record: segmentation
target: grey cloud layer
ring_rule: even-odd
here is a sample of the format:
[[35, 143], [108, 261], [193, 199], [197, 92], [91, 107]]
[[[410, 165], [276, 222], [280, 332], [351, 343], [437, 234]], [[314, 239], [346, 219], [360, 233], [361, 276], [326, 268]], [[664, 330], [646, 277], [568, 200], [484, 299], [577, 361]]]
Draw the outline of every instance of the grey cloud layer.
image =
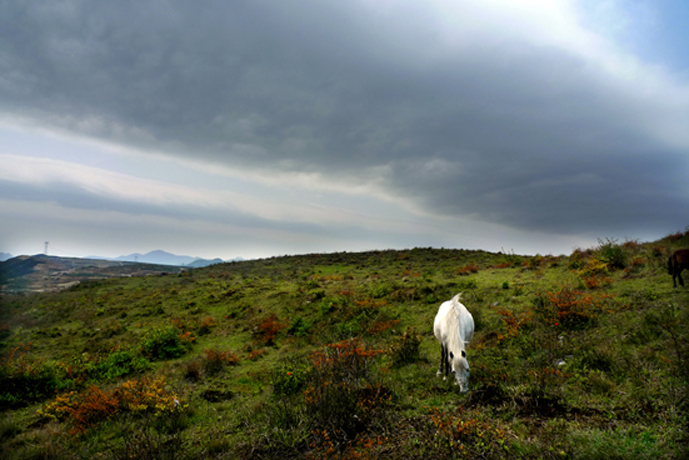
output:
[[629, 225], [665, 230], [686, 226], [677, 209], [688, 209], [689, 197], [678, 192], [687, 163], [685, 152], [661, 144], [640, 128], [643, 107], [596, 72], [583, 57], [549, 46], [541, 46], [499, 30], [473, 31], [456, 44], [443, 38], [437, 17], [421, 3], [390, 9], [373, 9], [357, 2], [261, 1], [195, 4], [191, 2], [53, 2], [45, 4], [3, 1], [0, 19], [0, 110], [94, 137], [241, 166], [300, 171], [320, 171], [330, 175], [382, 180], [388, 192], [404, 196], [441, 214], [466, 215], [519, 228], [563, 233], [619, 230]]

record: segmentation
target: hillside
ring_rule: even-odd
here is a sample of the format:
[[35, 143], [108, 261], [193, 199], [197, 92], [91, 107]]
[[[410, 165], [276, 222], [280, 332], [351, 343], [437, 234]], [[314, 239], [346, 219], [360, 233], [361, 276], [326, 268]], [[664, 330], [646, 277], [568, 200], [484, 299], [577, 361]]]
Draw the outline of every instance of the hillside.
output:
[[21, 256], [0, 262], [0, 292], [32, 292], [59, 291], [76, 285], [83, 281], [135, 276], [135, 277], [166, 273], [180, 273], [182, 268], [162, 265], [104, 260], [49, 256], [40, 254], [32, 256]]
[[[220, 459], [253, 458], [365, 459], [534, 458], [684, 458], [687, 448], [689, 353], [689, 289], [674, 289], [665, 263], [675, 248], [689, 247], [689, 231], [649, 243], [602, 241], [598, 247], [559, 257], [424, 248], [356, 253], [314, 254], [221, 264], [170, 275], [87, 281], [64, 291], [2, 296], [0, 391], [2, 458], [137, 458]], [[461, 291], [477, 328], [467, 350], [471, 371], [471, 391], [463, 395], [452, 382], [436, 377], [440, 349], [432, 334], [432, 323], [439, 304]]]

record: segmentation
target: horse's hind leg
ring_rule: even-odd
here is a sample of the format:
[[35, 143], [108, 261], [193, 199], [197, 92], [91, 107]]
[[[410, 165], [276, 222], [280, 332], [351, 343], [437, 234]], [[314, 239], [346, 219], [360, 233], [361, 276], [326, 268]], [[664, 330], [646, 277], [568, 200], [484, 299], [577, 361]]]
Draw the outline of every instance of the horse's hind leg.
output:
[[438, 370], [436, 374], [438, 376], [443, 375], [447, 366], [447, 350], [442, 344], [441, 346], [441, 354], [439, 366]]
[[[683, 279], [681, 275], [682, 270], [681, 270], [677, 272], [677, 277], [679, 280], [679, 282], [682, 287], [684, 287], [684, 283]], [[676, 288], [676, 285], [675, 286]]]

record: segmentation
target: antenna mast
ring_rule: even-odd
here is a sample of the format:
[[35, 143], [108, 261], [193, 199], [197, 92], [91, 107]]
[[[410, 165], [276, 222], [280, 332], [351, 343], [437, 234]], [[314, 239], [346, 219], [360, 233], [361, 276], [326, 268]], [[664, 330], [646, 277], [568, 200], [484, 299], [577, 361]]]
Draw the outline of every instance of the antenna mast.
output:
[[44, 244], [44, 254], [47, 255], [48, 255], [48, 247], [49, 243], [47, 240]]

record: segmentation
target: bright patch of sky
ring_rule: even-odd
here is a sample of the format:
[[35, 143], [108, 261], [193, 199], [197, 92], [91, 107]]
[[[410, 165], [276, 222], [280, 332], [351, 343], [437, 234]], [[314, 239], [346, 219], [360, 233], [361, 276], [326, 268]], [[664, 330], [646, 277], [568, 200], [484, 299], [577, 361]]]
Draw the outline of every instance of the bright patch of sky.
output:
[[689, 36], [687, 29], [689, 14], [689, 2], [682, 0], [581, 0], [583, 25], [615, 42], [620, 47], [643, 61], [667, 67], [672, 72], [689, 80]]

